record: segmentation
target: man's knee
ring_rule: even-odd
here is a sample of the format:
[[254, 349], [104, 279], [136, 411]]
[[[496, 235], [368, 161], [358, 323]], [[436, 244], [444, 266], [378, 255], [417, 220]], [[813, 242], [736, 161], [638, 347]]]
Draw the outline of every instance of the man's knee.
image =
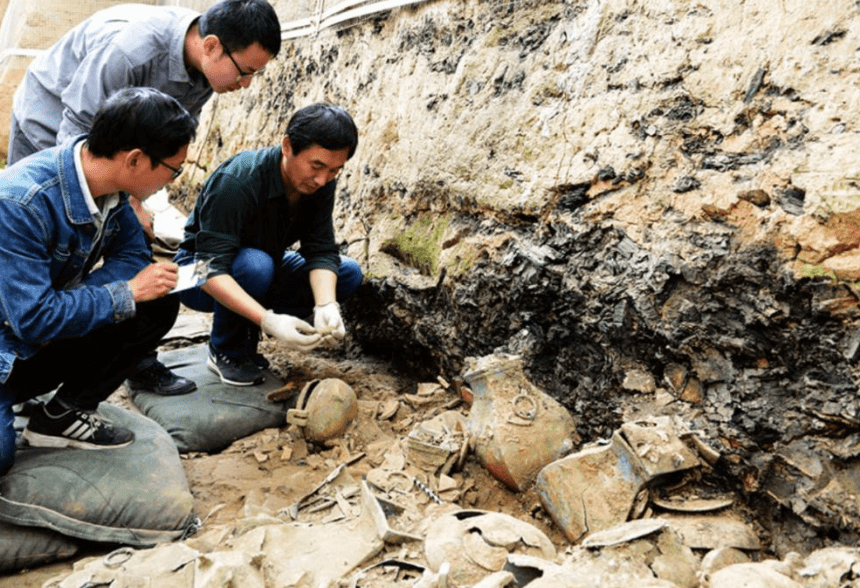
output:
[[177, 295], [169, 295], [158, 299], [139, 304], [137, 308], [138, 334], [145, 337], [148, 332], [149, 337], [158, 342], [174, 325], [179, 311], [180, 301]]
[[259, 299], [268, 291], [275, 274], [275, 264], [273, 258], [262, 250], [251, 248], [242, 248], [235, 258], [231, 267], [231, 275], [242, 288], [254, 298]]
[[356, 260], [345, 256], [341, 256], [341, 263], [338, 272], [337, 291], [338, 299], [342, 301], [351, 296], [360, 285], [363, 279], [363, 273], [361, 267]]

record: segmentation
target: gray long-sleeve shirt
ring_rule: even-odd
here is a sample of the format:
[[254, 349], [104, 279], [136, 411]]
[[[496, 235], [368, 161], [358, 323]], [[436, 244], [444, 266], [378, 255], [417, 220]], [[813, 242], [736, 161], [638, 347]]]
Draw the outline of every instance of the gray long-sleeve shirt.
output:
[[213, 90], [201, 72], [186, 69], [183, 55], [186, 32], [200, 14], [184, 8], [128, 4], [114, 6], [98, 12], [69, 31], [56, 43], [32, 62], [14, 96], [13, 113], [26, 137], [39, 149], [50, 147], [89, 130], [96, 113], [106, 98], [119, 89], [130, 86], [143, 86], [156, 88], [176, 98], [196, 119]]

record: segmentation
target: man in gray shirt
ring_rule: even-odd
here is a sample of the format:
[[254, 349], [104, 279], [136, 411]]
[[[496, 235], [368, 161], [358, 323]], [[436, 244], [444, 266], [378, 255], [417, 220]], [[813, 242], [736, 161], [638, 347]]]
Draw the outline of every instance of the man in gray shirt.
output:
[[202, 14], [183, 8], [141, 5], [118, 5], [98, 12], [75, 27], [31, 63], [14, 96], [12, 124], [7, 162], [11, 164], [29, 154], [58, 144], [89, 130], [94, 116], [107, 97], [122, 88], [130, 86], [154, 87], [175, 98], [196, 118], [211, 94], [233, 91], [248, 86], [280, 49], [280, 24], [272, 6], [265, 0], [221, 0]]
[[[266, 0], [220, 0], [202, 14], [184, 8], [140, 5], [117, 5], [98, 12], [66, 33], [61, 39], [32, 62], [14, 96], [7, 163], [11, 164], [31, 154], [88, 132], [94, 117], [108, 96], [127, 86], [153, 87], [175, 98], [196, 118], [212, 92], [223, 93], [249, 86], [253, 77], [262, 73], [266, 65], [281, 49], [280, 25], [275, 11]], [[131, 386], [166, 395], [192, 392], [196, 384], [171, 372], [151, 355], [140, 366], [140, 370], [128, 380]], [[131, 202], [151, 238], [151, 220], [147, 219], [138, 202]]]

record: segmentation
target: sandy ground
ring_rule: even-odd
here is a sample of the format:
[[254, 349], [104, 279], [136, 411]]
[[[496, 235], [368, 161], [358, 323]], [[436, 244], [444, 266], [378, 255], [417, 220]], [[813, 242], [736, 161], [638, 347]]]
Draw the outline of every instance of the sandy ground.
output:
[[[359, 416], [343, 436], [327, 446], [308, 444], [293, 426], [268, 429], [236, 442], [223, 452], [213, 455], [198, 453], [183, 456], [183, 461], [195, 502], [195, 512], [204, 522], [202, 532], [220, 525], [230, 525], [262, 509], [276, 511], [294, 503], [316, 487], [340, 464], [347, 463], [347, 473], [358, 481], [384, 461], [417, 424], [447, 410], [455, 410], [467, 414], [468, 408], [458, 393], [435, 382], [427, 383], [412, 381], [406, 376], [389, 373], [387, 364], [371, 359], [347, 360], [343, 351], [323, 351], [301, 354], [283, 350], [276, 341], [266, 341], [261, 348], [272, 363], [272, 371], [284, 381], [294, 382], [296, 395], [305, 382], [317, 378], [333, 377], [342, 379], [353, 387], [359, 402]], [[541, 509], [538, 497], [530, 492], [515, 494], [493, 478], [473, 459], [467, 458], [460, 471], [451, 471], [454, 486], [443, 495], [446, 500], [464, 507], [503, 512], [530, 522], [546, 533], [559, 548], [563, 548], [564, 538]], [[0, 577], [0, 588], [40, 588], [47, 580], [72, 572], [74, 560]], [[135, 410], [124, 388], [117, 391], [108, 401]], [[429, 496], [413, 491], [419, 509], [434, 506]], [[76, 560], [110, 553], [111, 547], [101, 551], [81, 553]], [[192, 339], [170, 342], [166, 348], [195, 343]], [[437, 485], [431, 476], [422, 478], [431, 486]]]

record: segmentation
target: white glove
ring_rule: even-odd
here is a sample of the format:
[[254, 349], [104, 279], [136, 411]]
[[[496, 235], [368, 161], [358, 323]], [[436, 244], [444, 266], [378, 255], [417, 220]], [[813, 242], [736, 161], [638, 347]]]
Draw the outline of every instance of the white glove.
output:
[[345, 327], [340, 312], [340, 308], [338, 302], [330, 302], [325, 304], [314, 307], [314, 326], [317, 332], [323, 336], [327, 344], [334, 344], [343, 340], [345, 336]]
[[260, 325], [263, 332], [275, 337], [286, 343], [288, 347], [302, 351], [310, 351], [319, 345], [323, 340], [322, 336], [308, 323], [294, 316], [285, 314], [278, 314], [271, 310], [266, 310]]

